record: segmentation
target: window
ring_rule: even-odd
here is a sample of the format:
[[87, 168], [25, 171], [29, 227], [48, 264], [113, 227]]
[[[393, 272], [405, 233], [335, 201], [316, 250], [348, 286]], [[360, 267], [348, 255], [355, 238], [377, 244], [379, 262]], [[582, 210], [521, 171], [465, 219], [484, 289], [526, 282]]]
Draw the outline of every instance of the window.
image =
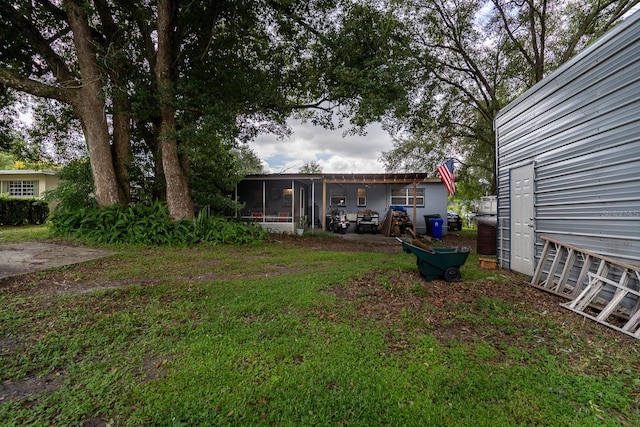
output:
[[330, 199], [330, 205], [332, 206], [345, 207], [346, 205], [346, 197], [345, 190], [341, 188], [337, 189], [335, 189], [331, 190]]
[[8, 192], [9, 196], [18, 197], [33, 197], [38, 195], [36, 190], [38, 185], [38, 181], [8, 181]]
[[362, 207], [366, 206], [366, 188], [358, 188], [357, 191], [357, 205], [358, 207]]
[[[413, 188], [402, 188], [400, 189], [392, 189], [391, 194], [391, 205], [409, 206], [413, 206], [414, 201], [413, 192]], [[416, 188], [416, 206], [424, 206], [424, 188]]]

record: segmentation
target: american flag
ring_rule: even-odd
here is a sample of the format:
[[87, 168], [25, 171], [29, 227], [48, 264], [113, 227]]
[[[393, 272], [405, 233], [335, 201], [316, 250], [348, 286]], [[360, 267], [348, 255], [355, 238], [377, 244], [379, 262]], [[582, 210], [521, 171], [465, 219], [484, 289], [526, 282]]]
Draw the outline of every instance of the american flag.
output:
[[452, 158], [438, 168], [437, 171], [440, 176], [442, 181], [447, 189], [449, 195], [454, 195], [455, 191], [454, 162]]

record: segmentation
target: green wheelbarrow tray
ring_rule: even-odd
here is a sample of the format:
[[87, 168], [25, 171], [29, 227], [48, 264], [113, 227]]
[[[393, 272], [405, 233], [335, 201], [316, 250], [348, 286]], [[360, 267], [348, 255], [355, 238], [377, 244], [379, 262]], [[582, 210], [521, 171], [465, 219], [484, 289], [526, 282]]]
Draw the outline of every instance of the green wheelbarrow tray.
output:
[[403, 250], [408, 253], [413, 253], [417, 258], [417, 265], [420, 273], [428, 283], [436, 278], [442, 278], [448, 282], [455, 282], [461, 280], [461, 274], [459, 269], [465, 262], [470, 253], [469, 247], [445, 247], [435, 248], [428, 250], [418, 247], [403, 239], [397, 238], [402, 244]]

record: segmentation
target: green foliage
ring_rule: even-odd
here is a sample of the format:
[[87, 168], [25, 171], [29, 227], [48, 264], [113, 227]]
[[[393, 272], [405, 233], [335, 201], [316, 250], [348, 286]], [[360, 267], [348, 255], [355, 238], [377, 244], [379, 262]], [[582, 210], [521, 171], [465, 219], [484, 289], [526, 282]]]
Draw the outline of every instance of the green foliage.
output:
[[0, 150], [0, 170], [22, 170], [26, 169], [31, 170], [54, 170], [61, 168], [53, 162], [43, 159], [38, 151], [27, 152], [30, 148], [27, 147], [25, 142], [16, 138], [11, 143], [11, 147], [9, 150], [5, 151]]
[[318, 174], [322, 173], [322, 166], [318, 163], [316, 161], [313, 161], [306, 163], [299, 169], [299, 173], [304, 174]]
[[396, 130], [394, 149], [382, 155], [387, 170], [417, 171], [432, 171], [449, 158], [458, 158], [464, 165], [457, 176], [466, 183], [458, 186], [463, 192], [459, 197], [477, 199], [486, 193], [495, 194], [495, 137], [493, 122], [499, 111], [547, 74], [573, 57], [577, 52], [613, 26], [638, 3], [634, 0], [623, 0], [612, 2], [571, 1], [553, 2], [536, 0], [523, 2], [507, 1], [480, 2], [476, 0], [462, 0], [454, 2], [429, 0], [418, 2], [398, 2], [398, 13], [405, 25], [413, 30], [412, 46], [416, 57], [422, 64], [415, 72], [415, 78], [411, 84], [416, 95], [408, 113], [389, 128]]
[[230, 207], [228, 202], [224, 200], [224, 195], [232, 191], [242, 177], [237, 169], [236, 157], [232, 152], [233, 146], [230, 135], [222, 135], [220, 131], [221, 124], [216, 121], [205, 120], [197, 126], [186, 126], [178, 132], [178, 137], [182, 142], [180, 151], [190, 159], [190, 173], [189, 177], [193, 200], [198, 205], [210, 205], [215, 212], [221, 212]]
[[208, 216], [205, 211], [201, 211], [195, 220], [184, 219], [176, 222], [171, 220], [165, 204], [156, 201], [149, 204], [142, 203], [126, 207], [112, 206], [101, 209], [93, 208], [57, 212], [51, 217], [52, 232], [56, 235], [83, 239], [102, 244], [121, 244], [155, 246], [190, 246], [200, 242], [210, 244], [241, 243], [250, 243], [265, 240], [268, 235], [261, 227], [254, 225], [246, 225], [240, 222], [229, 221], [221, 217]]
[[15, 162], [14, 157], [10, 154], [6, 152], [0, 151], [0, 170], [8, 170], [12, 168]]
[[327, 36], [331, 39], [332, 53], [325, 64], [327, 68], [325, 78], [331, 98], [347, 108], [352, 123], [361, 127], [373, 121], [380, 121], [387, 115], [402, 117], [408, 111], [410, 80], [414, 63], [414, 56], [410, 49], [411, 44], [409, 34], [402, 21], [391, 13], [386, 13], [364, 4], [353, 3], [347, 9], [347, 13], [338, 29]]
[[88, 158], [73, 160], [66, 165], [57, 175], [61, 180], [60, 184], [53, 190], [45, 191], [45, 200], [49, 201], [58, 202], [53, 211], [57, 213], [65, 211], [74, 211], [86, 208], [92, 208], [97, 206], [96, 202], [92, 195], [94, 189], [90, 163]]
[[[247, 171], [259, 171], [259, 161], [236, 158], [229, 151], [263, 133], [288, 134], [287, 118], [297, 112], [306, 112], [319, 123], [332, 128], [336, 115], [341, 123], [349, 119], [358, 129], [389, 114], [400, 115], [406, 112], [409, 94], [406, 75], [413, 57], [407, 48], [410, 43], [400, 21], [381, 5], [340, 0], [306, 2], [266, 1], [175, 2], [170, 25], [158, 26], [158, 7], [152, 2], [115, 2], [91, 0], [80, 2], [28, 2], [13, 0], [0, 2], [0, 39], [0, 108], [13, 113], [23, 98], [18, 91], [30, 93], [37, 101], [28, 103], [34, 120], [22, 136], [33, 146], [55, 150], [57, 156], [67, 159], [88, 152], [86, 142], [111, 148], [114, 155], [91, 159], [100, 186], [112, 191], [95, 191], [96, 195], [114, 194], [116, 187], [127, 182], [107, 182], [113, 175], [99, 171], [114, 168], [118, 178], [129, 181], [134, 200], [166, 199], [164, 174], [189, 174], [190, 191], [168, 192], [184, 203], [215, 206]], [[79, 64], [93, 63], [102, 78], [89, 97], [103, 104], [103, 108], [85, 110], [75, 92], [79, 89], [67, 82], [81, 79]], [[159, 44], [148, 42], [160, 31], [166, 31], [172, 54], [170, 70], [164, 74], [170, 90], [162, 98], [154, 68]], [[90, 52], [80, 49], [74, 42], [71, 15], [91, 29]], [[162, 162], [160, 130], [170, 129], [169, 136], [176, 144], [181, 162]], [[61, 195], [62, 209], [74, 209], [88, 202], [79, 193]], [[91, 114], [100, 114], [93, 122], [100, 132], [82, 136]], [[69, 13], [73, 4], [81, 8], [82, 14]], [[131, 129], [118, 126], [118, 118], [131, 125]], [[110, 142], [95, 135], [111, 135]], [[130, 147], [121, 147], [120, 141], [130, 142]], [[162, 171], [172, 163], [175, 171]], [[160, 98], [166, 110], [160, 115]], [[38, 84], [23, 85], [28, 79]], [[0, 148], [6, 139], [0, 134]], [[115, 202], [99, 200], [101, 205]]]
[[242, 176], [253, 174], [263, 174], [266, 172], [264, 169], [260, 159], [254, 151], [246, 145], [243, 144], [231, 150], [231, 154], [235, 157], [235, 161], [238, 173]]
[[8, 198], [4, 196], [0, 198], [0, 225], [9, 225], [13, 226], [17, 225], [38, 224], [43, 224], [49, 215], [49, 209], [48, 205], [45, 201], [38, 199], [26, 199]]

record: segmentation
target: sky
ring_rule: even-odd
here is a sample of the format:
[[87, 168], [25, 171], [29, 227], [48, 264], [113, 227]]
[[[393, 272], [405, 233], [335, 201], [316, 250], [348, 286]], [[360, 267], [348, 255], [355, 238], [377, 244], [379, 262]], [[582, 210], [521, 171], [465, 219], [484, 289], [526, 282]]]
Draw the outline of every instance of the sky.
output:
[[373, 124], [366, 128], [366, 136], [343, 136], [344, 129], [329, 130], [293, 119], [288, 122], [293, 132], [289, 137], [281, 138], [274, 135], [262, 135], [250, 143], [250, 147], [262, 161], [265, 170], [269, 173], [297, 173], [303, 165], [315, 160], [322, 168], [322, 173], [381, 173], [385, 172], [383, 165], [378, 159], [383, 151], [390, 151], [393, 147], [393, 142], [389, 134], [381, 128], [381, 124]]

